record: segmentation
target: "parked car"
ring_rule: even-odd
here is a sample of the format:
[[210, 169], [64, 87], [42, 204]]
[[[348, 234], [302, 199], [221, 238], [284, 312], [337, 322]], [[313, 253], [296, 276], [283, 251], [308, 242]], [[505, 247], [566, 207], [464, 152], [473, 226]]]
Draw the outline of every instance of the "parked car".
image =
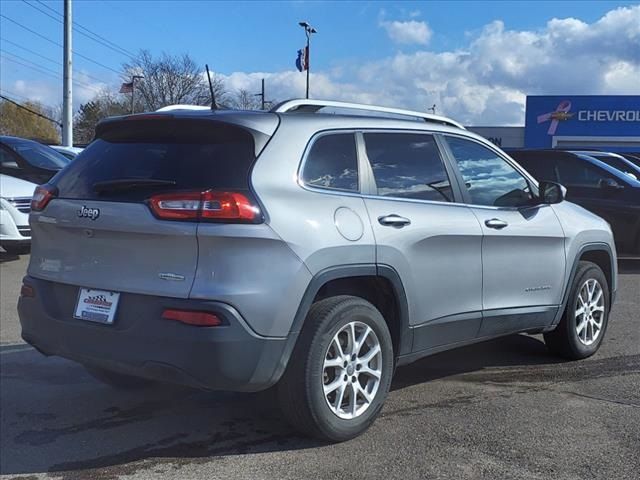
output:
[[6, 251], [10, 253], [19, 253], [28, 250], [31, 238], [29, 223], [30, 202], [35, 189], [37, 185], [30, 182], [0, 174], [0, 246]]
[[76, 156], [82, 152], [83, 148], [75, 147], [69, 147], [58, 145], [48, 145], [53, 149], [70, 160], [74, 160]]
[[[617, 283], [616, 252], [608, 223], [564, 198], [564, 188], [554, 183], [539, 183], [499, 148], [450, 119], [418, 112], [317, 100], [290, 100], [267, 112], [166, 109], [162, 112], [107, 119], [98, 125], [95, 139], [76, 160], [46, 185], [37, 188], [32, 205], [33, 251], [18, 306], [23, 338], [44, 354], [64, 356], [85, 365], [97, 378], [114, 385], [138, 386], [143, 378], [184, 384], [212, 390], [257, 391], [276, 385], [284, 416], [302, 432], [338, 442], [359, 435], [375, 420], [387, 396], [395, 367], [441, 351], [512, 333], [543, 333], [550, 351], [575, 360], [595, 354], [604, 336]], [[355, 115], [321, 113], [328, 108], [347, 110]]]
[[6, 136], [0, 136], [0, 173], [32, 182], [38, 184], [46, 183], [60, 170], [66, 166], [70, 161], [68, 158], [60, 154], [51, 148], [34, 141], [16, 137]]
[[625, 159], [629, 161], [635, 165], [639, 168], [640, 168], [640, 154], [634, 153], [622, 153], [619, 155], [622, 155]]
[[635, 165], [634, 163], [628, 160], [623, 156], [615, 153], [592, 151], [573, 151], [570, 152], [578, 155], [585, 155], [596, 159], [628, 175], [637, 180], [640, 180], [640, 166]]
[[567, 187], [567, 200], [580, 205], [603, 218], [611, 225], [619, 253], [636, 256], [640, 254], [640, 182], [628, 175], [606, 164], [590, 155], [556, 150], [521, 150], [509, 152], [512, 157], [539, 180], [558, 182]]

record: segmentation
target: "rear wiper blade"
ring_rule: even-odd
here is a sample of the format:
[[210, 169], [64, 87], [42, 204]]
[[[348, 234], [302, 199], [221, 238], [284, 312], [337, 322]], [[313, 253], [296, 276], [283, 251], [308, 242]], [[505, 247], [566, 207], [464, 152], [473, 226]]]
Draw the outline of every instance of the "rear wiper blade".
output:
[[169, 186], [176, 185], [176, 181], [158, 179], [142, 178], [126, 178], [122, 179], [118, 179], [95, 182], [92, 186], [94, 191], [99, 192], [120, 190], [160, 186]]

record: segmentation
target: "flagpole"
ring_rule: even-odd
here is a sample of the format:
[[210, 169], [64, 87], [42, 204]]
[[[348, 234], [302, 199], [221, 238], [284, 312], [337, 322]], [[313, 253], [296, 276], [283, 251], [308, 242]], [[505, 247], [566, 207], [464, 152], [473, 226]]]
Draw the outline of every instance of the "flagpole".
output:
[[311, 34], [317, 33], [317, 30], [313, 27], [307, 22], [303, 21], [298, 24], [305, 29], [306, 39], [307, 39], [305, 52], [306, 74], [306, 97], [308, 100], [309, 96], [310, 70], [310, 38]]
[[307, 40], [306, 53], [306, 61], [307, 65], [306, 74], [306, 99], [310, 98], [309, 97], [309, 91], [310, 69], [310, 33], [308, 28], [305, 28], [306, 36]]

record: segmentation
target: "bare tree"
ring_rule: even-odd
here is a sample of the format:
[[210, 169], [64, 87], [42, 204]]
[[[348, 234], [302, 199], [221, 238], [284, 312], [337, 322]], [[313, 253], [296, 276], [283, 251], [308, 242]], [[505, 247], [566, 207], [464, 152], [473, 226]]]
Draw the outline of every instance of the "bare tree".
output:
[[[211, 105], [211, 98], [206, 74], [188, 54], [176, 55], [162, 54], [160, 58], [154, 58], [148, 50], [142, 50], [136, 58], [130, 62], [123, 65], [125, 73], [124, 81], [130, 81], [131, 75], [143, 75], [144, 79], [136, 81], [135, 88], [136, 104], [142, 106], [141, 110], [152, 111], [167, 105], [182, 104]], [[225, 92], [223, 79], [212, 73], [212, 81], [217, 104], [224, 102]]]
[[231, 97], [228, 101], [229, 106], [232, 108], [242, 110], [259, 110], [261, 107], [261, 103], [258, 97], [254, 94], [245, 89], [238, 89]]

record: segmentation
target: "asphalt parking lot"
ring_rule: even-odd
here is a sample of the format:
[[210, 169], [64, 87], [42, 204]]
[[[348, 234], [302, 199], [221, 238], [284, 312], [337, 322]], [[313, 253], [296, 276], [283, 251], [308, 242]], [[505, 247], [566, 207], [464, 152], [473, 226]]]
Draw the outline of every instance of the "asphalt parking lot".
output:
[[640, 261], [621, 262], [618, 300], [613, 310], [606, 340], [597, 356], [581, 362], [566, 362], [549, 355], [539, 337], [519, 335], [436, 355], [399, 370], [382, 415], [366, 435], [339, 445], [323, 444], [297, 436], [281, 419], [270, 394], [209, 393], [168, 387], [154, 387], [134, 392], [118, 392], [93, 380], [80, 366], [60, 358], [46, 358], [22, 342], [15, 307], [28, 256], [17, 257], [0, 253], [0, 375], [1, 423], [0, 473], [3, 478], [108, 479], [125, 478], [254, 479], [456, 478], [591, 479], [640, 479]]

